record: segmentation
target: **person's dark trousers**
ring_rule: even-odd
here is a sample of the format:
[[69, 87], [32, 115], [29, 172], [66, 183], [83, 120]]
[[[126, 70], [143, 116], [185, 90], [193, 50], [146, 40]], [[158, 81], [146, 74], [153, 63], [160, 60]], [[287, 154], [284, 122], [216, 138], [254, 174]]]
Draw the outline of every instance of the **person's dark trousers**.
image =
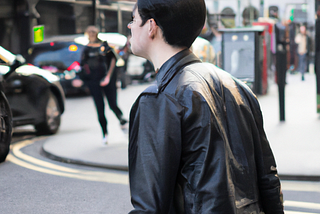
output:
[[99, 122], [102, 129], [103, 135], [108, 134], [107, 127], [107, 120], [105, 116], [105, 106], [103, 93], [106, 95], [110, 109], [114, 112], [118, 119], [121, 121], [123, 113], [122, 112], [117, 105], [117, 96], [116, 77], [115, 72], [112, 76], [108, 85], [104, 87], [101, 87], [99, 81], [89, 81], [85, 83], [88, 87], [93, 98], [97, 112]]
[[116, 84], [117, 78], [117, 74], [116, 70], [115, 70], [112, 76], [108, 85], [104, 87], [103, 86], [103, 90], [107, 98], [110, 109], [114, 112], [118, 119], [121, 120], [122, 118], [123, 113], [122, 112], [118, 106], [117, 103], [117, 88]]
[[302, 80], [304, 80], [304, 75], [307, 70], [307, 55], [305, 54], [301, 54], [297, 55], [299, 56], [299, 61], [298, 70], [301, 74], [302, 76]]

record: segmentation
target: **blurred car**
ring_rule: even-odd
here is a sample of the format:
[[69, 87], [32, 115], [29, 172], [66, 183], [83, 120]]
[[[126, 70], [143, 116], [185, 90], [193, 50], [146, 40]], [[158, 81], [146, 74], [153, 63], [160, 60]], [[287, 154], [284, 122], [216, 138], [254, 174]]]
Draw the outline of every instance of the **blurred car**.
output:
[[[64, 92], [59, 81], [59, 77], [46, 70], [25, 63], [23, 57], [15, 55], [0, 46], [0, 75], [2, 80], [1, 83], [2, 90], [8, 101], [12, 114], [13, 127], [25, 125], [33, 125], [38, 134], [50, 135], [56, 133], [60, 127], [61, 115], [65, 111], [64, 103], [65, 97]], [[12, 68], [13, 63], [17, 66], [10, 70], [10, 66]], [[16, 61], [19, 57], [20, 61]]]
[[214, 64], [216, 64], [216, 55], [215, 50], [211, 43], [207, 40], [201, 37], [197, 37], [193, 44], [192, 45], [191, 49], [194, 53], [197, 56], [204, 62], [208, 62]]
[[156, 73], [152, 63], [144, 58], [137, 56], [133, 54], [130, 54], [128, 58], [128, 62], [127, 69], [126, 71], [128, 76], [130, 76], [132, 80], [136, 80], [142, 82], [148, 82], [152, 81], [155, 77]]
[[[27, 62], [39, 67], [47, 70], [60, 77], [60, 82], [67, 96], [68, 95], [83, 93], [88, 93], [88, 89], [84, 85], [74, 84], [76, 79], [76, 75], [80, 67], [79, 63], [81, 60], [81, 54], [84, 48], [89, 42], [87, 37], [82, 34], [76, 34], [74, 35], [58, 36], [49, 38], [40, 43], [36, 44], [31, 48], [29, 50], [29, 54], [27, 58]], [[152, 63], [143, 58], [130, 54], [129, 55], [127, 60], [122, 60], [121, 55], [122, 57], [121, 51], [126, 45], [127, 41], [127, 37], [118, 33], [99, 33], [97, 37], [103, 41], [107, 41], [110, 46], [114, 49], [117, 56], [117, 67], [125, 66], [126, 71], [121, 73], [121, 75], [126, 75], [125, 79], [130, 79], [126, 82], [130, 82], [133, 80], [144, 82], [153, 81], [155, 74], [155, 70]], [[193, 44], [191, 48], [198, 57], [204, 61], [214, 63], [215, 57], [214, 50], [210, 42], [200, 37], [198, 37]]]
[[60, 82], [66, 95], [82, 93], [86, 94], [88, 89], [85, 86], [75, 87], [72, 86], [72, 82], [75, 78], [77, 69], [68, 69], [76, 61], [80, 62], [82, 52], [84, 45], [76, 43], [74, 39], [83, 35], [78, 35], [58, 36], [47, 39], [40, 43], [34, 44], [30, 49], [29, 47], [28, 55], [26, 58], [27, 62], [36, 66], [44, 69], [49, 71], [60, 78]]
[[12, 138], [12, 116], [11, 109], [10, 109], [8, 101], [4, 93], [3, 94], [3, 89], [2, 85], [3, 79], [2, 75], [0, 75], [0, 163], [4, 161], [5, 160], [8, 153], [9, 153], [11, 140]]
[[[60, 77], [60, 81], [66, 95], [81, 94], [81, 93], [88, 94], [88, 89], [84, 85], [78, 86], [80, 85], [75, 84], [76, 75], [80, 68], [79, 64], [81, 60], [81, 55], [84, 48], [89, 42], [87, 37], [82, 34], [76, 34], [74, 35], [58, 36], [49, 38], [40, 43], [33, 45], [29, 50], [29, 54], [27, 58], [27, 62], [34, 65], [44, 69], [48, 70], [52, 73]], [[103, 41], [107, 41], [108, 43], [117, 53], [121, 47], [126, 46], [127, 38], [123, 35], [116, 33], [99, 33], [97, 37]], [[118, 54], [117, 56], [118, 58], [117, 62], [117, 66], [123, 66], [123, 61]]]

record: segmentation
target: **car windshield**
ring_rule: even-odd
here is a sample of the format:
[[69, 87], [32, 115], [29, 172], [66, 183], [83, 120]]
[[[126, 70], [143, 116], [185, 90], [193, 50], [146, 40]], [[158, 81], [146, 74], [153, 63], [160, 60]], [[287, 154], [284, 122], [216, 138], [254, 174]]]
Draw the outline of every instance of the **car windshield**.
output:
[[33, 59], [31, 63], [32, 63], [37, 66], [40, 67], [44, 68], [52, 66], [57, 68], [58, 70], [63, 71], [67, 69], [72, 63], [76, 61], [80, 62], [82, 50], [83, 50], [83, 46], [72, 43], [72, 44], [62, 47], [58, 49], [53, 48], [49, 48], [52, 46], [49, 46], [40, 50], [34, 49], [33, 54]]

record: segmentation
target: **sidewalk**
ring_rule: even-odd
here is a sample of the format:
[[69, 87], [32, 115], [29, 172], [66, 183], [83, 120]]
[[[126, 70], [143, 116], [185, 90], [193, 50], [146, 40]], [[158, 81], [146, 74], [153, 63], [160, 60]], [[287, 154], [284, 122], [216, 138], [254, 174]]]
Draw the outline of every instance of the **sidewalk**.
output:
[[279, 111], [278, 90], [277, 85], [272, 85], [267, 95], [258, 98], [263, 112], [265, 130], [275, 156], [277, 162], [279, 175], [283, 177], [308, 177], [305, 179], [315, 176], [320, 181], [320, 118], [316, 111], [316, 83], [315, 74], [311, 72], [305, 76], [305, 81], [301, 81], [301, 74], [292, 75], [287, 73], [287, 84], [285, 88], [285, 122], [279, 122]]
[[[264, 120], [265, 130], [276, 159], [278, 167], [278, 171], [281, 178], [293, 179], [316, 180], [320, 180], [320, 121], [319, 116], [316, 112], [316, 89], [315, 74], [312, 72], [305, 75], [305, 81], [301, 81], [300, 74], [291, 75], [287, 73], [287, 84], [285, 90], [285, 122], [279, 122], [279, 112], [278, 89], [276, 84], [270, 85], [268, 94], [258, 97], [263, 114]], [[100, 128], [95, 117], [89, 117], [84, 114], [82, 120], [85, 125], [79, 126], [79, 122], [74, 118], [79, 118], [79, 115], [75, 115], [70, 109], [79, 107], [77, 103], [72, 102], [66, 101], [66, 112], [63, 116], [61, 127], [59, 133], [53, 136], [49, 137], [43, 145], [43, 151], [50, 157], [61, 161], [107, 168], [124, 170], [128, 170], [128, 135], [123, 133], [119, 126], [109, 126], [110, 142], [107, 146], [100, 145], [101, 137]], [[125, 114], [128, 118], [131, 106], [137, 96], [147, 85], [130, 86], [124, 90], [119, 91], [118, 98], [119, 104]], [[117, 124], [118, 122], [113, 113], [108, 108], [106, 112], [109, 124]], [[91, 102], [83, 101], [92, 98], [83, 98], [80, 105], [87, 105], [83, 108], [90, 109], [94, 108]]]

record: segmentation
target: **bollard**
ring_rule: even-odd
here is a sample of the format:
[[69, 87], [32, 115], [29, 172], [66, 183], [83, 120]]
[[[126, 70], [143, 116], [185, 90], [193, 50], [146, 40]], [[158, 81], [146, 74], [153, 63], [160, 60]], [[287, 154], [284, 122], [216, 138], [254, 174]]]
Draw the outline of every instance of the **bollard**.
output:
[[277, 46], [276, 53], [276, 73], [278, 89], [279, 97], [279, 105], [280, 121], [285, 121], [285, 91], [287, 63], [287, 56], [286, 58], [287, 53], [286, 49], [285, 32], [285, 26], [280, 23], [275, 24], [276, 42], [276, 48]]
[[316, 0], [315, 3], [316, 14], [315, 27], [315, 57], [314, 61], [316, 78], [317, 94], [317, 103], [316, 110], [317, 108], [317, 113], [320, 113], [320, 0]]

